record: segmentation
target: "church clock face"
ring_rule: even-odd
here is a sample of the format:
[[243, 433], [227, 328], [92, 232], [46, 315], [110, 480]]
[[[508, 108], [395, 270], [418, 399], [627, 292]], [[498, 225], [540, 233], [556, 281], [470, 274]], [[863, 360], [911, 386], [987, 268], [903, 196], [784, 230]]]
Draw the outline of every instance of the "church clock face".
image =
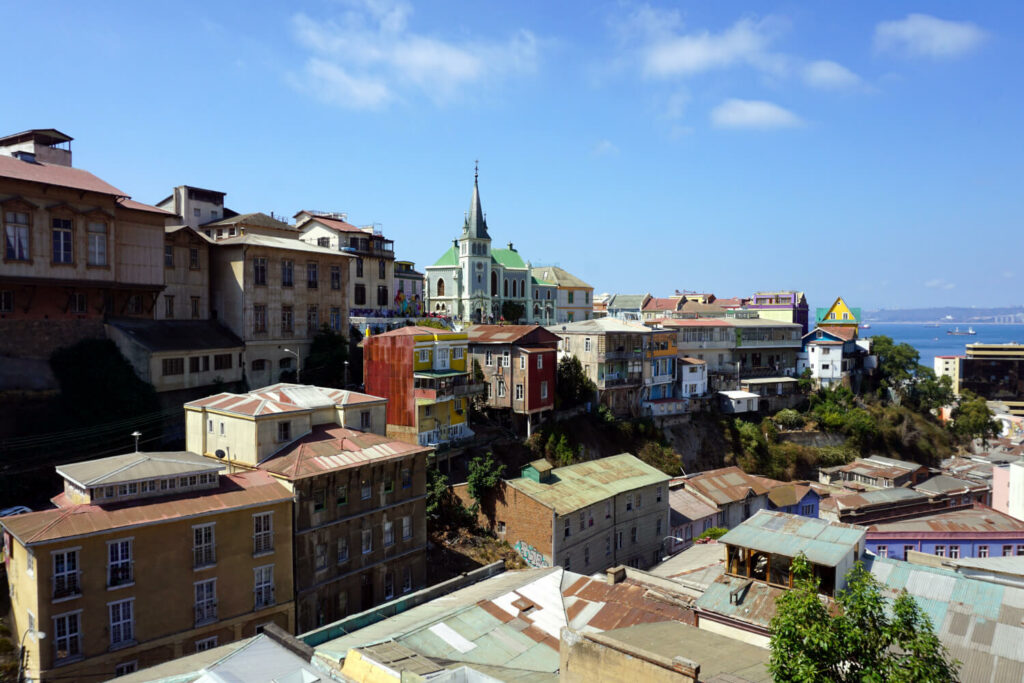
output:
[[483, 268], [483, 263], [479, 262], [477, 262], [476, 265], [476, 269], [478, 270], [482, 270]]

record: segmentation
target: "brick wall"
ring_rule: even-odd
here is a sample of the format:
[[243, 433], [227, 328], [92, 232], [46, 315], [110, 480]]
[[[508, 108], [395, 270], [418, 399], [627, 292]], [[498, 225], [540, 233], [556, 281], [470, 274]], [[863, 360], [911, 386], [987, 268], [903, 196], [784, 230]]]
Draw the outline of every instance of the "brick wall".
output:
[[70, 346], [86, 338], [105, 338], [103, 321], [99, 318], [65, 319], [19, 319], [5, 318], [0, 320], [0, 355], [28, 358], [47, 359], [58, 348]]
[[[492, 531], [519, 551], [529, 563], [535, 566], [553, 566], [553, 548], [552, 537], [553, 511], [503, 482], [490, 499], [483, 502], [479, 515], [479, 523]], [[476, 502], [468, 495], [467, 484], [458, 484], [452, 487], [453, 492], [468, 508]], [[504, 532], [499, 531], [504, 523]]]

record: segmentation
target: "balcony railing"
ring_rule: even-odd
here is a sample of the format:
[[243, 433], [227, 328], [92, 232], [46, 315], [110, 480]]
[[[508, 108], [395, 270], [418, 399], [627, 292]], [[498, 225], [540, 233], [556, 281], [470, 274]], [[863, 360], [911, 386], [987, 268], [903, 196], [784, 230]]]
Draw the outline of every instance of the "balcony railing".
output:
[[130, 564], [109, 567], [108, 572], [108, 587], [115, 587], [133, 583], [133, 563], [128, 563]]
[[259, 610], [276, 604], [274, 588], [273, 585], [254, 589], [254, 609]]
[[194, 568], [199, 568], [214, 565], [216, 562], [216, 555], [215, 548], [211, 546], [205, 546], [203, 547], [198, 547], [193, 549], [193, 564]]
[[80, 572], [75, 572], [56, 575], [53, 578], [53, 598], [58, 599], [81, 595]]
[[642, 375], [638, 374], [632, 374], [624, 377], [610, 377], [606, 375], [604, 382], [604, 388], [612, 387], [634, 385], [640, 385], [643, 381]]
[[603, 352], [598, 352], [598, 361], [611, 360], [634, 360], [643, 358], [643, 349], [616, 349], [614, 350], [607, 350]]
[[194, 607], [195, 615], [195, 624], [196, 626], [217, 621], [217, 602], [208, 600], [200, 603], [196, 603]]

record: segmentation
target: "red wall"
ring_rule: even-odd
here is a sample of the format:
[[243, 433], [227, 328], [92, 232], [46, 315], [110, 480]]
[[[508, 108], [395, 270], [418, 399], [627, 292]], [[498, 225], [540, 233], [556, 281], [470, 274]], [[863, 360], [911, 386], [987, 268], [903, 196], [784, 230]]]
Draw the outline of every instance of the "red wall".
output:
[[[554, 404], [555, 384], [557, 365], [556, 353], [554, 349], [546, 351], [528, 354], [528, 396], [527, 407], [529, 411], [552, 408]], [[547, 399], [541, 399], [541, 384], [544, 380], [548, 382], [548, 394]], [[543, 369], [537, 370], [536, 360], [538, 356], [543, 356]]]
[[413, 391], [413, 360], [414, 336], [408, 335], [391, 337], [371, 335], [363, 344], [364, 381], [366, 394], [387, 398], [386, 420], [388, 424], [412, 427], [416, 426], [416, 412]]

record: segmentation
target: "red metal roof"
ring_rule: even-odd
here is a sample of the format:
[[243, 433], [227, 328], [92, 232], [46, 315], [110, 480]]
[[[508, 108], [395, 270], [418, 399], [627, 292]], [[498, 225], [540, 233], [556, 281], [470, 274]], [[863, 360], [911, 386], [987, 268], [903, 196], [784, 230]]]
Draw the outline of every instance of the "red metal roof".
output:
[[410, 336], [425, 334], [436, 334], [441, 335], [458, 334], [450, 330], [421, 326], [408, 326], [385, 332], [371, 335], [369, 339], [377, 337], [387, 337]]
[[386, 401], [383, 398], [346, 390], [284, 383], [279, 383], [245, 394], [236, 394], [225, 392], [186, 403], [186, 407], [203, 408], [247, 416], [257, 416], [309, 410], [316, 407], [357, 405]]
[[857, 327], [855, 323], [848, 326], [836, 325], [819, 325], [817, 328], [834, 335], [846, 341], [851, 341], [857, 337]]
[[562, 591], [566, 614], [570, 627], [577, 629], [588, 627], [605, 631], [645, 623], [676, 621], [692, 625], [696, 622], [692, 608], [681, 606], [692, 599], [681, 592], [676, 593], [666, 589], [664, 598], [658, 599], [651, 586], [630, 578], [610, 586], [604, 578], [581, 577]]
[[531, 343], [548, 342], [556, 343], [560, 340], [558, 336], [539, 325], [474, 325], [467, 330], [468, 338], [471, 343], [514, 343], [530, 335], [535, 337]]
[[125, 208], [163, 215], [166, 216], [177, 216], [174, 213], [149, 205], [126, 198], [119, 200], [119, 205]]
[[368, 232], [358, 227], [336, 218], [331, 218], [306, 211], [311, 217], [325, 226], [340, 232], [353, 232], [368, 236]]
[[677, 296], [675, 297], [651, 297], [643, 307], [642, 311], [654, 311], [677, 310], [682, 297]]
[[29, 513], [1, 519], [0, 523], [24, 544], [40, 543], [150, 523], [169, 522], [180, 518], [212, 513], [236, 508], [292, 500], [291, 492], [265, 472], [253, 471], [220, 476], [220, 485], [216, 489], [200, 490], [173, 496], [162, 496], [112, 504], [69, 504], [65, 507]]
[[10, 178], [20, 180], [76, 189], [114, 196], [127, 197], [127, 193], [105, 182], [87, 171], [70, 167], [40, 162], [28, 162], [12, 157], [0, 156], [0, 177]]
[[346, 428], [320, 424], [309, 434], [295, 442], [269, 460], [259, 465], [261, 469], [294, 480], [334, 471], [392, 459], [404, 458], [417, 453], [430, 452], [430, 448], [393, 440], [379, 435]]

